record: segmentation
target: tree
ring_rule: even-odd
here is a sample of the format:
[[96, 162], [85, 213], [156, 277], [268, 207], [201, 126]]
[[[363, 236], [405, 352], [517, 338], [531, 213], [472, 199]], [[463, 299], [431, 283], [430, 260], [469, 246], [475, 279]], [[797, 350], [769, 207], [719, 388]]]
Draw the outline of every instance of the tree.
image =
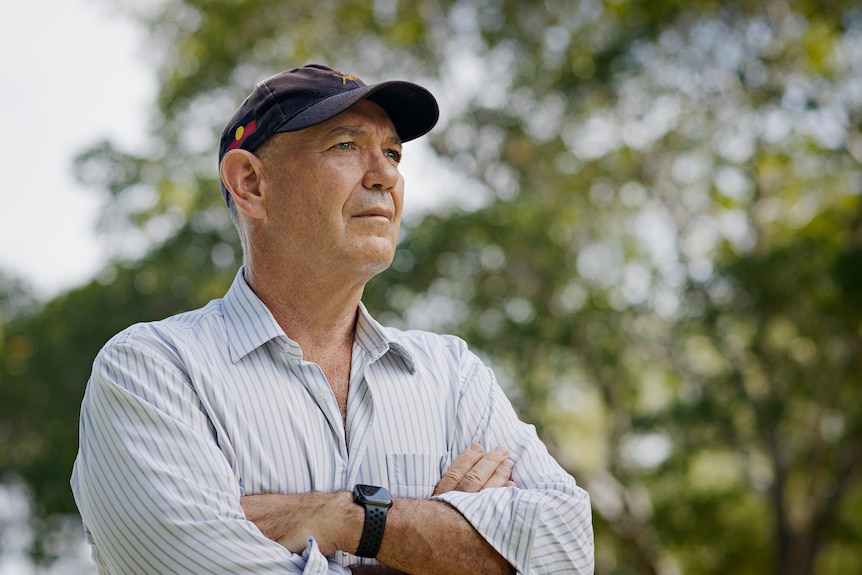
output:
[[[81, 179], [110, 192], [108, 234], [132, 227], [166, 242], [141, 263], [119, 267], [114, 282], [91, 284], [25, 321], [18, 333], [45, 334], [74, 304], [93, 311], [117, 294], [112, 318], [67, 365], [78, 365], [121, 324], [159, 316], [221, 294], [237, 261], [235, 236], [220, 206], [213, 151], [221, 125], [255, 80], [290, 65], [317, 60], [371, 79], [401, 76], [429, 84], [442, 101], [445, 119], [429, 140], [443, 173], [433, 184], [452, 187], [449, 206], [410, 223], [393, 268], [368, 287], [367, 304], [392, 323], [458, 332], [491, 360], [517, 405], [593, 497], [600, 573], [718, 572], [839, 573], [860, 563], [860, 380], [860, 164], [862, 160], [862, 14], [848, 2], [833, 2], [828, 9], [814, 2], [604, 2], [469, 0], [295, 2], [170, 0], [145, 18], [163, 51], [155, 155], [127, 153], [106, 143], [81, 156]], [[26, 478], [44, 512], [72, 510], [69, 501], [48, 497], [51, 473], [36, 463], [70, 459], [68, 440], [62, 456], [33, 449], [14, 470]], [[22, 399], [21, 417], [6, 427], [42, 436], [39, 417], [68, 430], [74, 414], [46, 415]], [[30, 366], [10, 389], [60, 386], [50, 353], [43, 373]], [[68, 399], [83, 390], [84, 366], [69, 385]], [[413, 187], [431, 193], [433, 183]]]
[[114, 265], [105, 270], [101, 277], [42, 306], [35, 313], [16, 316], [6, 326], [0, 356], [0, 395], [0, 471], [7, 481], [20, 479], [29, 490], [33, 502], [34, 557], [39, 560], [51, 560], [66, 543], [61, 532], [70, 530], [68, 516], [77, 514], [69, 485], [70, 472], [77, 450], [77, 421], [84, 388], [95, 356], [104, 343], [120, 330], [136, 322], [157, 319], [195, 307], [223, 294], [232, 279], [223, 269], [233, 264], [226, 246], [219, 234], [208, 230], [201, 213], [194, 219], [199, 225], [188, 227], [140, 261]]

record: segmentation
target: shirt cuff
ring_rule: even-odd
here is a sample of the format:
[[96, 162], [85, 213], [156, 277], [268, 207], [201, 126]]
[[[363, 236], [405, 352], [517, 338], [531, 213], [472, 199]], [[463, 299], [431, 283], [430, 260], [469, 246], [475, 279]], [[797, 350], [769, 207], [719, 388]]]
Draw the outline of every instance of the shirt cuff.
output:
[[308, 537], [307, 542], [307, 546], [301, 555], [306, 560], [306, 564], [303, 570], [303, 575], [351, 575], [351, 570], [332, 561], [322, 554], [316, 541], [313, 537]]
[[470, 493], [455, 491], [447, 492], [432, 498], [445, 502], [457, 510], [479, 533], [482, 537], [520, 573], [526, 572], [534, 544], [535, 532], [531, 527], [541, 510], [541, 502], [525, 496], [528, 491], [512, 487], [486, 489], [477, 493]]

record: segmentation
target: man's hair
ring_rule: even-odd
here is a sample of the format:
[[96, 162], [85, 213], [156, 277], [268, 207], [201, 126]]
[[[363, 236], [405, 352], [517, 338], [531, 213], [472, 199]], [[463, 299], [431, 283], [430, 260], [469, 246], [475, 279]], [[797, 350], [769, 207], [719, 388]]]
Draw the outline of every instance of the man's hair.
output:
[[227, 208], [231, 219], [239, 234], [242, 242], [242, 234], [240, 228], [240, 224], [238, 214], [238, 210], [232, 196], [228, 195], [226, 199]]
[[272, 149], [273, 151], [275, 137], [270, 137], [259, 145], [252, 153], [260, 159], [260, 160], [265, 161], [272, 157]]

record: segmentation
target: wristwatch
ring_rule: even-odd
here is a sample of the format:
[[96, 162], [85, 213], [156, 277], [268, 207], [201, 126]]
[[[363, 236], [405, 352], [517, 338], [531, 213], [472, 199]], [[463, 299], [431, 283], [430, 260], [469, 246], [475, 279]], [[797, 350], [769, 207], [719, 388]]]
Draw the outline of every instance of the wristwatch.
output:
[[355, 555], [360, 557], [373, 558], [377, 556], [383, 536], [388, 510], [392, 505], [392, 500], [387, 488], [360, 484], [354, 486], [354, 501], [365, 508], [365, 522], [359, 545]]

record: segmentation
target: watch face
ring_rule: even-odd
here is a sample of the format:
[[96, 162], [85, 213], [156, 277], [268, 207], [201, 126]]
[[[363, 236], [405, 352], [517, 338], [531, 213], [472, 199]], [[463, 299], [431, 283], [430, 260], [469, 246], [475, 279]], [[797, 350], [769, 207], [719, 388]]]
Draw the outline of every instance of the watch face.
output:
[[355, 492], [357, 499], [364, 503], [385, 506], [390, 506], [392, 503], [390, 495], [387, 489], [382, 487], [359, 484], [355, 485]]

